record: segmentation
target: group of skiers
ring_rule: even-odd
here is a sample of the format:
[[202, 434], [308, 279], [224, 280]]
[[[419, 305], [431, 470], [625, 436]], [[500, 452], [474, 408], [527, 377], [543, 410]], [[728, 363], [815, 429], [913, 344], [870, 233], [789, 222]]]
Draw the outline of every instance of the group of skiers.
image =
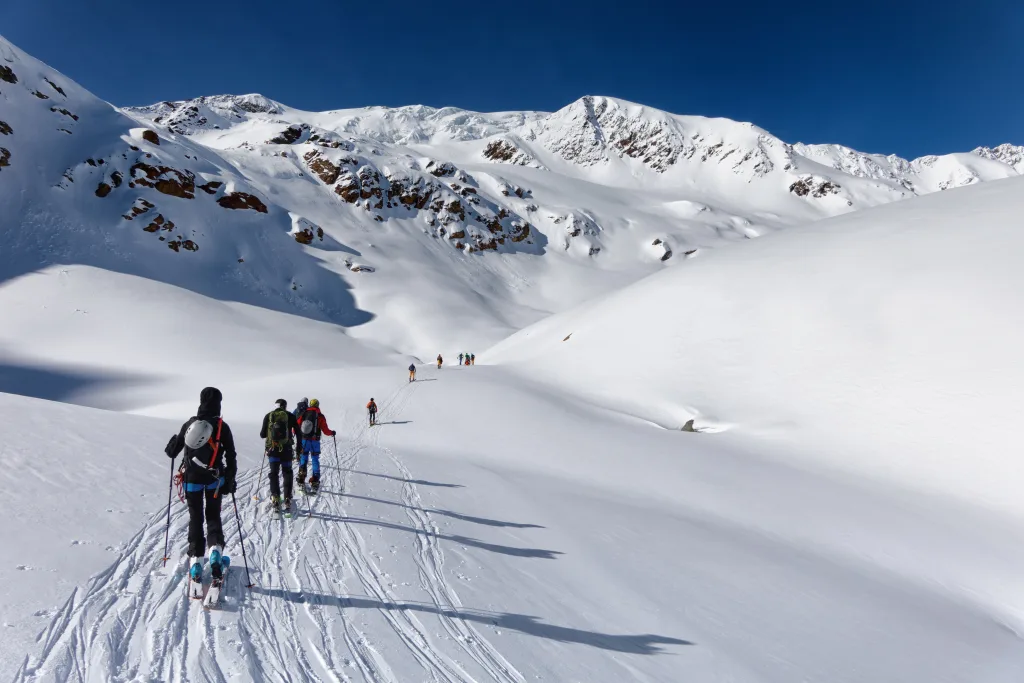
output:
[[[192, 583], [201, 585], [203, 559], [209, 549], [208, 560], [214, 583], [219, 588], [223, 570], [230, 560], [223, 554], [225, 540], [221, 518], [222, 495], [234, 495], [236, 489], [237, 453], [231, 429], [221, 416], [222, 393], [216, 387], [205, 387], [200, 394], [200, 404], [195, 416], [186, 421], [165, 447], [165, 454], [173, 460], [184, 450], [184, 458], [172, 482], [176, 482], [189, 511], [188, 547], [189, 572]], [[321, 436], [335, 436], [321, 410], [319, 400], [303, 398], [290, 413], [286, 399], [277, 399], [274, 409], [264, 416], [259, 435], [265, 440], [265, 457], [268, 464], [272, 510], [291, 513], [293, 493], [293, 459], [300, 462], [294, 481], [309, 495], [319, 491]], [[378, 407], [372, 396], [366, 406], [371, 427], [377, 424]], [[475, 354], [459, 353], [459, 364], [475, 365]], [[409, 382], [415, 381], [416, 366], [409, 364]], [[441, 368], [444, 359], [438, 354], [436, 367]], [[170, 510], [168, 506], [168, 534]]]
[[[203, 558], [209, 548], [209, 563], [214, 583], [221, 579], [223, 549], [225, 541], [221, 518], [221, 496], [234, 494], [236, 488], [237, 454], [231, 430], [221, 416], [222, 393], [216, 388], [207, 386], [200, 394], [200, 404], [195, 417], [190, 418], [168, 442], [164, 453], [173, 460], [183, 449], [185, 455], [176, 477], [189, 511], [188, 553], [190, 579], [201, 583]], [[320, 481], [320, 442], [322, 436], [334, 436], [316, 400], [303, 398], [293, 412], [288, 412], [286, 399], [277, 399], [275, 408], [264, 417], [260, 433], [266, 444], [265, 456], [270, 466], [269, 472], [272, 510], [290, 510], [292, 503], [292, 460], [300, 460], [295, 482], [312, 495], [318, 492]], [[305, 485], [308, 466], [311, 470], [308, 490]]]

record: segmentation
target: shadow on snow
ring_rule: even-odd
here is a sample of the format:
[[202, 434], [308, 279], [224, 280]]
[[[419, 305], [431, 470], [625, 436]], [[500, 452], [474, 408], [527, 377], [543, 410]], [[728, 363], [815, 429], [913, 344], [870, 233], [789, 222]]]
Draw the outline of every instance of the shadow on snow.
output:
[[462, 608], [456, 609], [444, 608], [433, 604], [410, 602], [388, 602], [358, 597], [341, 597], [282, 589], [270, 589], [255, 587], [252, 592], [297, 603], [309, 603], [344, 608], [413, 611], [484, 624], [558, 642], [576, 643], [611, 651], [633, 654], [650, 655], [662, 653], [665, 645], [694, 645], [691, 641], [651, 634], [627, 635], [616, 635], [546, 624], [537, 617], [522, 614], [494, 612]]

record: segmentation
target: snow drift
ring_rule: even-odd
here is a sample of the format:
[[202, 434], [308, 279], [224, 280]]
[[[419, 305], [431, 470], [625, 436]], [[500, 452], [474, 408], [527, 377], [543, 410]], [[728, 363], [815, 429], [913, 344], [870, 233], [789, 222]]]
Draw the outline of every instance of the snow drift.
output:
[[1019, 359], [1024, 339], [1024, 280], [1017, 255], [1024, 249], [1024, 180], [1013, 179], [916, 199], [829, 220], [696, 258], [626, 289], [523, 330], [480, 357], [482, 361], [510, 364], [600, 402], [677, 430], [693, 417], [697, 428], [732, 429], [817, 464], [853, 470], [1024, 515], [1024, 471], [1015, 455], [1024, 376]]

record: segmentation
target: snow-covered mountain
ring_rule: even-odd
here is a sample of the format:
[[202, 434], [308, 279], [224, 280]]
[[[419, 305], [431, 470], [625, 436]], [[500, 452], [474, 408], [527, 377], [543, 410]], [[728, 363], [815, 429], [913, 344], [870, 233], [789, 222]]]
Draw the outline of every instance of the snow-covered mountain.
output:
[[[58, 73], [0, 40], [0, 409], [0, 487], [12, 522], [0, 527], [0, 670], [19, 683], [136, 681], [592, 682], [889, 683], [920, 681], [1007, 683], [1024, 678], [1024, 542], [1015, 420], [1020, 400], [1022, 182], [1020, 147], [908, 161], [831, 146], [789, 145], [746, 123], [669, 115], [617, 100], [586, 98], [558, 112], [484, 114], [419, 107], [304, 113], [258, 96], [222, 97], [122, 110], [101, 101]], [[219, 386], [238, 450], [240, 488], [223, 513], [232, 560], [223, 609], [207, 612], [185, 598], [187, 508], [173, 496], [163, 444], [195, 410], [200, 387]], [[324, 444], [321, 494], [297, 500], [298, 519], [270, 517], [261, 422], [276, 398], [317, 397], [338, 439]], [[363, 407], [374, 395], [382, 424], [368, 427]], [[465, 350], [479, 355], [476, 367], [450, 367]], [[416, 383], [404, 374], [409, 361], [422, 366]], [[441, 351], [444, 368], [422, 365]]]
[[[482, 113], [419, 106], [304, 113], [259, 95], [209, 97], [119, 110], [96, 98], [62, 75], [0, 39], [3, 62], [0, 198], [8, 208], [0, 219], [11, 248], [0, 256], [0, 269], [9, 274], [68, 260], [141, 276], [215, 296], [346, 325], [350, 334], [401, 351], [429, 355], [434, 348], [452, 343], [489, 344], [547, 315], [686, 259], [699, 252], [824, 217], [949, 188], [1016, 175], [1024, 169], [1022, 149], [1010, 146], [908, 161], [827, 145], [790, 145], [751, 124], [666, 113], [611, 98], [586, 97], [552, 114], [533, 112]], [[436, 324], [440, 304], [462, 312], [457, 326]]]

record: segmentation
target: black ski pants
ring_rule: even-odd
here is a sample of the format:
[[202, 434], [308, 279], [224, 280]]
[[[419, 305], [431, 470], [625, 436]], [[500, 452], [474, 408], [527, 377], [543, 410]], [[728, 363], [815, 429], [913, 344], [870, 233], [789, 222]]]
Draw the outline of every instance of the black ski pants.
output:
[[284, 499], [291, 499], [293, 490], [292, 451], [290, 445], [279, 453], [272, 450], [268, 453], [269, 463], [269, 475], [271, 496], [281, 496], [281, 478], [283, 478]]
[[[211, 546], [216, 545], [225, 546], [225, 541], [221, 519], [221, 495], [211, 489], [205, 489], [185, 493], [189, 514], [188, 555], [194, 557], [201, 557], [205, 556], [207, 540]], [[204, 538], [204, 502], [205, 510], [206, 535]]]

